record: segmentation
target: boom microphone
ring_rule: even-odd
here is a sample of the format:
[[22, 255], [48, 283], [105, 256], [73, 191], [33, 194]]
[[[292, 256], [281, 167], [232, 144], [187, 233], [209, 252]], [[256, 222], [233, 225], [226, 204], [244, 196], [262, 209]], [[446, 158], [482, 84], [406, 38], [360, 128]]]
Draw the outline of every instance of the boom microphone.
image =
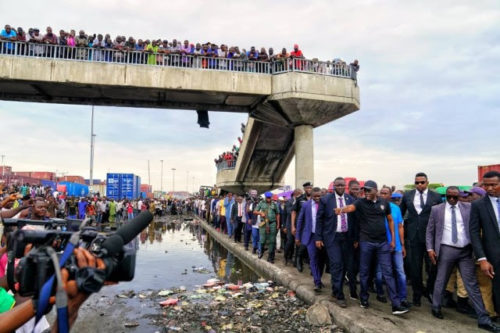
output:
[[116, 233], [107, 238], [102, 244], [102, 248], [106, 249], [110, 254], [115, 254], [121, 251], [123, 246], [133, 240], [142, 230], [146, 228], [153, 219], [153, 215], [148, 211], [142, 211], [139, 215], [122, 227], [117, 230]]

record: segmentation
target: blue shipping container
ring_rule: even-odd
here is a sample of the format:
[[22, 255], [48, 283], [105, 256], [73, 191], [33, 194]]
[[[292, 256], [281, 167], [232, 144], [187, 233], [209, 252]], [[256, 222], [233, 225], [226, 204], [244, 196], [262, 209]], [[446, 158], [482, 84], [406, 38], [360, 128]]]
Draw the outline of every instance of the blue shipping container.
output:
[[106, 187], [106, 197], [111, 198], [117, 200], [121, 198], [120, 174], [116, 173], [109, 173], [107, 174]]
[[56, 182], [48, 180], [41, 180], [41, 185], [44, 187], [49, 187], [53, 189], [51, 190], [56, 190]]
[[84, 197], [88, 195], [89, 191], [88, 186], [86, 185], [76, 183], [68, 182], [59, 182], [59, 184], [64, 185], [66, 185], [66, 193], [68, 196], [79, 197]]

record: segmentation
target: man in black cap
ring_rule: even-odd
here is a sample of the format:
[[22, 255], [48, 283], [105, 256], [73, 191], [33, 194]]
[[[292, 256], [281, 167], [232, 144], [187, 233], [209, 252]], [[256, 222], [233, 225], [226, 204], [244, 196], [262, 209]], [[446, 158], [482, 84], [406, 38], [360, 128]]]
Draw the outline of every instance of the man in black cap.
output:
[[[296, 221], [300, 213], [303, 204], [312, 198], [312, 190], [313, 186], [312, 182], [307, 182], [303, 184], [304, 193], [296, 199], [292, 209], [291, 218], [292, 235], [296, 237]], [[303, 257], [307, 250], [303, 244], [301, 244], [296, 246], [295, 251], [295, 259], [294, 266], [298, 269], [299, 273], [303, 271]]]
[[[392, 305], [392, 314], [399, 315], [406, 313], [410, 310], [402, 305], [398, 297], [392, 267], [392, 260], [391, 253], [395, 246], [394, 223], [391, 214], [390, 204], [384, 200], [377, 197], [377, 185], [374, 181], [368, 180], [364, 186], [365, 198], [357, 200], [353, 204], [340, 208], [335, 209], [335, 214], [351, 213], [355, 211], [359, 212], [359, 222], [360, 238], [359, 242], [360, 250], [360, 277], [361, 283], [360, 304], [363, 309], [369, 307], [368, 298], [368, 282], [372, 258], [375, 254], [382, 271]], [[388, 224], [392, 240], [389, 244], [387, 237], [385, 223], [386, 217]]]

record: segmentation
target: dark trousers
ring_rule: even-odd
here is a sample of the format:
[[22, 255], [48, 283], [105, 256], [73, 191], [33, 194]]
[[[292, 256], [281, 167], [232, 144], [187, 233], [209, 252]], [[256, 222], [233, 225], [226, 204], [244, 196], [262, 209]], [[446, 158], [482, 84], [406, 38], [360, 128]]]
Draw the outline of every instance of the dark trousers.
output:
[[345, 272], [348, 272], [348, 276], [350, 285], [354, 280], [354, 291], [355, 289], [356, 276], [352, 276], [353, 272], [353, 242], [347, 238], [346, 233], [336, 233], [335, 238], [332, 242], [325, 244], [330, 264], [330, 269], [332, 290], [332, 294], [339, 299], [344, 299], [343, 287]]
[[280, 250], [284, 250], [286, 245], [287, 237], [287, 233], [283, 231], [283, 227], [281, 227], [280, 230]]
[[286, 241], [284, 255], [285, 259], [292, 260], [293, 258], [294, 251], [295, 245], [295, 237], [292, 235], [290, 231], [288, 231]]
[[437, 266], [437, 273], [434, 290], [432, 307], [440, 310], [442, 298], [452, 271], [457, 264], [465, 287], [472, 305], [478, 317], [479, 324], [486, 324], [491, 322], [488, 313], [485, 309], [476, 276], [476, 269], [471, 246], [467, 246], [463, 248], [459, 248], [445, 245], [441, 245]]
[[221, 230], [221, 231], [225, 233], [227, 228], [226, 221], [226, 220], [225, 216], [221, 215], [220, 217], [219, 215], [219, 223]]
[[376, 256], [382, 272], [383, 278], [385, 279], [387, 290], [393, 306], [400, 306], [400, 301], [397, 296], [396, 283], [393, 274], [391, 254], [392, 250], [388, 242], [377, 243], [362, 241], [360, 244], [360, 278], [361, 286], [360, 299], [367, 301], [369, 297], [368, 288], [368, 281], [370, 272], [370, 268], [373, 256]]
[[244, 235], [244, 243], [245, 249], [248, 249], [250, 241], [252, 234], [252, 225], [248, 223], [245, 223], [243, 227]]
[[241, 240], [243, 224], [241, 221], [242, 218], [240, 217], [236, 217], [236, 219], [233, 225], [234, 229], [234, 238], [236, 242], [241, 242]]
[[408, 241], [407, 248], [410, 270], [410, 276], [413, 292], [413, 300], [420, 300], [424, 292], [422, 271], [424, 262], [428, 276], [426, 285], [427, 293], [430, 294], [434, 289], [434, 284], [436, 273], [435, 266], [431, 265], [429, 258], [428, 258], [426, 246], [424, 242], [412, 241]]
[[319, 251], [320, 251], [315, 245], [314, 236], [311, 236], [310, 242], [304, 246], [306, 247], [310, 260], [310, 268], [315, 286], [320, 286], [321, 284], [321, 279], [323, 271], [322, 267], [320, 267], [320, 260], [319, 255], [320, 255]]

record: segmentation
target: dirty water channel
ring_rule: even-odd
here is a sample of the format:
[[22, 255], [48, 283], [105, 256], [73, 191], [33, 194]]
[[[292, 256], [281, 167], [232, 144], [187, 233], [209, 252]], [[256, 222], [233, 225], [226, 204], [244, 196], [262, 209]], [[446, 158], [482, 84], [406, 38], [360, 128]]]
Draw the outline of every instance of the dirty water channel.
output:
[[122, 282], [117, 285], [104, 287], [99, 293], [92, 295], [80, 310], [78, 320], [71, 331], [76, 333], [91, 332], [282, 332], [310, 332], [311, 328], [305, 319], [306, 306], [292, 291], [264, 280], [208, 235], [196, 221], [186, 216], [169, 216], [155, 219], [139, 236], [135, 276], [132, 282]]

